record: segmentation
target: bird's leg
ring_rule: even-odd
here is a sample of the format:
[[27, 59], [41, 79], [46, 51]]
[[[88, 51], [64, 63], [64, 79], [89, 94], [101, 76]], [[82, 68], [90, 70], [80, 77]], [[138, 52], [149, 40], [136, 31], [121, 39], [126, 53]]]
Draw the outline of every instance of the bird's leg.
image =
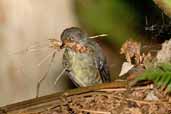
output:
[[44, 77], [41, 77], [37, 84], [36, 93], [36, 98], [39, 97], [40, 86], [41, 84], [45, 79], [48, 75], [50, 68], [54, 60], [56, 53], [56, 52], [55, 50], [52, 54], [52, 57], [50, 62], [48, 68], [47, 72], [42, 76]]
[[57, 77], [55, 80], [54, 85], [56, 85], [58, 81], [65, 72], [66, 70], [66, 69], [65, 67]]

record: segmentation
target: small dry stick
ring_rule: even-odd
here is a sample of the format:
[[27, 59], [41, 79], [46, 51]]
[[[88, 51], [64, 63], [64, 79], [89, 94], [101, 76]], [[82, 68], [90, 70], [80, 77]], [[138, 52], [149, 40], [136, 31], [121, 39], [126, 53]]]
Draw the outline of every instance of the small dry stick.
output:
[[59, 74], [54, 83], [54, 85], [56, 85], [58, 81], [65, 72], [66, 70], [66, 68], [64, 68], [60, 74]]
[[54, 52], [53, 50], [53, 52], [49, 54], [40, 61], [37, 65], [38, 66], [39, 66], [47, 60]]
[[50, 48], [57, 49], [62, 45], [62, 42], [56, 39], [47, 39], [50, 41], [49, 46]]
[[35, 52], [40, 50], [41, 49], [46, 48], [48, 47], [44, 44], [35, 44], [33, 45], [28, 47], [24, 49], [12, 52], [13, 53], [8, 53], [8, 55], [18, 54], [30, 52]]
[[118, 99], [123, 99], [127, 101], [133, 101], [137, 103], [144, 104], [171, 104], [169, 102], [165, 101], [157, 100], [159, 101], [154, 101], [142, 100], [134, 99], [130, 98], [122, 97], [116, 95], [112, 96]]
[[88, 38], [94, 39], [95, 38], [108, 36], [108, 34], [102, 34], [100, 35], [91, 36]]
[[102, 114], [111, 114], [111, 112], [102, 111], [98, 111], [85, 109], [81, 109], [74, 107], [70, 107], [77, 110], [91, 113]]
[[111, 112], [99, 111], [90, 110], [82, 109], [78, 109], [81, 111], [93, 113], [100, 114], [111, 114]]
[[[106, 89], [100, 89], [96, 91], [100, 91], [107, 92], [122, 91], [126, 91], [128, 89], [126, 88], [111, 88], [113, 89], [108, 88]], [[130, 89], [132, 90], [136, 91], [134, 90], [140, 90], [153, 89], [153, 85], [146, 85], [148, 86], [138, 87], [134, 87]]]
[[[36, 42], [36, 44], [29, 47], [25, 49], [21, 50], [11, 53], [9, 53], [9, 55], [14, 54], [18, 54], [22, 53], [33, 52], [38, 51], [43, 48], [47, 48], [46, 44], [37, 44]], [[55, 49], [59, 48], [62, 43], [62, 42], [56, 39], [48, 39], [50, 42], [48, 47]], [[91, 36], [88, 38], [94, 39], [95, 38], [109, 36], [106, 34], [102, 34], [100, 35]]]
[[56, 49], [53, 53], [51, 60], [49, 64], [47, 72], [46, 71], [45, 75], [42, 76], [44, 77], [41, 77], [37, 84], [36, 94], [36, 98], [39, 97], [40, 86], [41, 84], [45, 79], [48, 75], [50, 68], [54, 60], [56, 53]]

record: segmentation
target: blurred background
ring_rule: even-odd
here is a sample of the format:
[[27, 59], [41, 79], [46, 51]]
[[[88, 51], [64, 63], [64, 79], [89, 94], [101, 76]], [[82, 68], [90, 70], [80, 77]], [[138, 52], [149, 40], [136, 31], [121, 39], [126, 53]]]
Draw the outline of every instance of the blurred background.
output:
[[[38, 81], [44, 74], [47, 70], [50, 58], [45, 62], [39, 66], [37, 64], [46, 56], [51, 52], [48, 48], [44, 48], [36, 52], [32, 52], [16, 54], [11, 54], [14, 52], [25, 49], [35, 44], [35, 42], [42, 43], [40, 42], [48, 43], [48, 38], [55, 38], [60, 39], [61, 32], [66, 28], [73, 26], [78, 26], [87, 31], [90, 36], [106, 33], [109, 37], [100, 38], [96, 39], [101, 46], [107, 58], [113, 80], [114, 80], [120, 71], [121, 65], [125, 58], [119, 54], [121, 44], [128, 39], [135, 39], [141, 41], [142, 43], [151, 42], [151, 35], [144, 30], [145, 25], [145, 17], [147, 17], [148, 23], [150, 25], [161, 22], [161, 12], [152, 0], [146, 0], [142, 1], [134, 0], [65, 0], [58, 1], [54, 0], [0, 0], [0, 70], [0, 106], [21, 101], [35, 97], [36, 93], [36, 85]], [[58, 75], [62, 69], [61, 60], [62, 62], [62, 52], [59, 51], [52, 66], [49, 74], [46, 80], [42, 83], [40, 91], [41, 96], [61, 91], [72, 88], [72, 84], [68, 77], [62, 77], [54, 87], [54, 80]]]

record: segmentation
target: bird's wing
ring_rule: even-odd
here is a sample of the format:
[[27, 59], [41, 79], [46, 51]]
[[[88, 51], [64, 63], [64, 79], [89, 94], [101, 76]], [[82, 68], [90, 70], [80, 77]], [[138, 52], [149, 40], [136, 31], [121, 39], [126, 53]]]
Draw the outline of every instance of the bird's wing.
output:
[[91, 40], [89, 44], [91, 44], [91, 46], [93, 49], [95, 53], [95, 58], [96, 66], [98, 70], [100, 75], [103, 82], [110, 82], [111, 80], [109, 69], [107, 63], [106, 58], [103, 53], [101, 47], [95, 42]]
[[78, 82], [80, 81], [77, 81], [75, 77], [72, 73], [71, 71], [67, 70], [66, 69], [65, 75], [69, 76], [69, 78], [77, 88], [78, 87], [84, 86]]
[[99, 73], [100, 73], [101, 78], [103, 82], [110, 82], [111, 80], [108, 66], [107, 65], [106, 59], [102, 58], [104, 59], [100, 58], [98, 59], [100, 60], [96, 60], [97, 65]]

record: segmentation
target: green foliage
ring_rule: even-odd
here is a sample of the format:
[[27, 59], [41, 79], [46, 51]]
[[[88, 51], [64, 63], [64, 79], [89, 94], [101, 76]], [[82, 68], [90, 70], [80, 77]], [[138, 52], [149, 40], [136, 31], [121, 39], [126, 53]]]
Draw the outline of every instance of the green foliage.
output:
[[139, 81], [148, 80], [153, 81], [154, 84], [159, 88], [167, 89], [166, 90], [167, 92], [171, 92], [171, 64], [159, 64], [157, 67], [145, 70], [145, 72], [134, 80], [134, 84], [135, 83]]
[[131, 37], [131, 38], [135, 38], [140, 37], [135, 31], [137, 30], [138, 23], [138, 17], [136, 11], [124, 0], [85, 0], [87, 1], [79, 0], [75, 0], [76, 6], [76, 13], [78, 18], [80, 22], [87, 30], [92, 31], [97, 34], [104, 33], [106, 33], [111, 37], [107, 39], [109, 42], [113, 42], [119, 46], [127, 39]]

